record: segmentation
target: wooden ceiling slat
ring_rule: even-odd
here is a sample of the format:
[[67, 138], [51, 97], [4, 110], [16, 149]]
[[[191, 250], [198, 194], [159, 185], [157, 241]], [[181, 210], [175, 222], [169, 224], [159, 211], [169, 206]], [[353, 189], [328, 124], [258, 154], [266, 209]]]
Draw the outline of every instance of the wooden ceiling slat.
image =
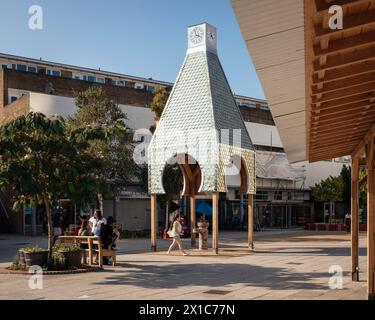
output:
[[363, 93], [355, 95], [349, 97], [345, 97], [341, 99], [338, 99], [334, 101], [323, 102], [319, 104], [319, 107], [316, 102], [313, 105], [313, 109], [321, 108], [322, 110], [325, 109], [340, 107], [345, 107], [345, 109], [348, 105], [363, 101], [369, 101], [371, 98], [375, 97], [375, 93], [371, 92], [366, 92], [368, 93]]
[[340, 99], [344, 97], [347, 97], [362, 93], [371, 92], [375, 92], [375, 87], [374, 82], [370, 83], [367, 83], [362, 85], [358, 85], [354, 87], [349, 88], [335, 91], [334, 92], [330, 92], [323, 94], [321, 98], [317, 98], [317, 96], [313, 96], [312, 99], [312, 103], [323, 102], [333, 100]]
[[324, 78], [320, 79], [318, 73], [314, 73], [313, 78], [313, 84], [317, 84], [323, 82], [338, 81], [336, 80], [342, 79], [349, 78], [353, 76], [366, 73], [371, 72], [375, 69], [375, 60], [371, 60], [359, 64], [351, 65], [331, 70], [326, 70]]
[[374, 123], [375, 121], [375, 120], [373, 117], [369, 118], [365, 117], [365, 119], [357, 119], [353, 117], [352, 119], [344, 120], [342, 120], [338, 119], [334, 124], [330, 123], [324, 123], [322, 124], [314, 122], [312, 128], [318, 129], [331, 128], [334, 126], [335, 128], [344, 125], [346, 125], [350, 127], [355, 124], [357, 123], [359, 125], [367, 123]]
[[315, 0], [316, 11], [319, 13], [319, 12], [328, 11], [329, 7], [332, 5], [339, 5], [343, 7], [353, 5], [353, 4], [368, 3], [368, 0], [336, 0], [333, 2], [329, 2], [325, 0]]
[[344, 113], [346, 113], [353, 110], [360, 112], [363, 110], [367, 110], [366, 108], [372, 107], [375, 105], [368, 100], [363, 100], [365, 101], [359, 101], [359, 102], [347, 105], [346, 105], [344, 109], [342, 106], [334, 107], [316, 107], [311, 111], [315, 114], [312, 116], [318, 115], [323, 118], [327, 115], [329, 116], [334, 115], [338, 115]]
[[314, 45], [314, 53], [317, 58], [323, 55], [327, 55], [335, 53], [342, 52], [348, 50], [353, 50], [353, 48], [360, 48], [368, 45], [375, 42], [375, 31], [373, 30], [368, 32], [351, 37], [344, 38], [329, 42], [329, 47], [325, 49], [322, 49], [320, 44]]
[[341, 130], [336, 128], [332, 128], [332, 130], [327, 130], [321, 131], [323, 130], [311, 132], [311, 138], [319, 138], [326, 139], [326, 138], [339, 136], [344, 134], [348, 135], [352, 135], [361, 132], [367, 132], [368, 128], [372, 125], [368, 125], [368, 126], [359, 127], [356, 129], [352, 128], [351, 130], [347, 130], [346, 128], [341, 129]]
[[340, 89], [352, 87], [357, 85], [375, 81], [375, 69], [374, 72], [363, 74], [349, 78], [332, 82], [331, 82], [324, 84], [322, 89], [313, 88], [312, 90], [312, 94], [317, 94], [322, 93], [339, 90]]
[[[344, 17], [344, 27], [345, 31], [362, 28], [371, 25], [375, 25], [375, 10], [371, 10], [373, 11], [368, 11], [362, 12], [349, 16]], [[314, 26], [315, 35], [317, 39], [318, 38], [330, 36], [342, 33], [342, 29], [337, 29], [333, 30], [323, 27], [322, 22]]]
[[314, 122], [318, 124], [327, 123], [331, 123], [329, 122], [336, 123], [333, 121], [341, 121], [347, 119], [352, 119], [350, 120], [359, 119], [366, 117], [373, 116], [375, 113], [375, 104], [371, 104], [373, 105], [367, 109], [363, 108], [364, 109], [356, 109], [349, 111], [346, 112], [344, 111], [340, 113], [330, 114], [322, 116], [321, 115], [315, 116], [313, 118]]
[[[365, 61], [374, 60], [375, 58], [375, 46], [370, 47], [358, 50], [355, 52], [349, 52], [341, 54], [337, 56], [331, 56], [327, 58], [327, 63], [322, 66], [318, 60], [314, 61], [313, 66], [315, 72], [324, 71], [353, 64], [358, 63]], [[375, 15], [374, 18], [375, 20]]]

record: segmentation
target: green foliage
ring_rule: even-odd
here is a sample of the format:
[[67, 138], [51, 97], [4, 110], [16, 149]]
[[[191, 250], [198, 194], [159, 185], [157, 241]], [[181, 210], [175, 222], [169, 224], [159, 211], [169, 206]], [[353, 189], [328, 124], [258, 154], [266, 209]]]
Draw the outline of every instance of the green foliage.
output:
[[68, 120], [70, 128], [82, 130], [87, 127], [106, 129], [104, 130], [111, 133], [106, 140], [98, 139], [91, 139], [90, 144], [86, 149], [88, 153], [100, 155], [103, 162], [103, 168], [99, 174], [100, 178], [106, 182], [107, 189], [100, 191], [105, 195], [109, 195], [109, 191], [116, 194], [120, 190], [131, 183], [137, 174], [138, 167], [133, 160], [133, 147], [125, 123], [126, 115], [113, 100], [109, 98], [101, 87], [93, 86], [85, 91], [77, 93], [75, 97], [75, 102], [79, 110]]
[[19, 250], [27, 253], [36, 253], [49, 251], [47, 249], [38, 247], [26, 247]]
[[81, 251], [83, 249], [78, 245], [71, 245], [59, 244], [55, 244], [53, 248], [54, 251], [71, 252]]
[[153, 96], [153, 100], [151, 104], [151, 109], [155, 114], [158, 119], [161, 117], [163, 111], [168, 99], [170, 94], [167, 90], [163, 88], [160, 88], [155, 91]]
[[[42, 114], [32, 112], [25, 116], [21, 116], [11, 121], [0, 128], [0, 188], [5, 190], [9, 187], [18, 198], [13, 207], [17, 209], [28, 204], [42, 203], [46, 206], [48, 225], [52, 226], [52, 205], [62, 198], [68, 198], [79, 204], [88, 202], [98, 190], [102, 189], [105, 184], [99, 175], [103, 168], [103, 160], [96, 154], [87, 152], [91, 140], [100, 140], [105, 141], [112, 135], [111, 130], [107, 131], [101, 128], [86, 127], [68, 130], [64, 119], [58, 116], [49, 118]], [[49, 243], [50, 255], [52, 248], [52, 239], [53, 235], [49, 234]]]
[[349, 208], [350, 207], [351, 197], [351, 168], [348, 166], [344, 165], [341, 171], [340, 176], [342, 177], [343, 185], [342, 198], [346, 208]]
[[177, 164], [173, 165], [167, 164], [165, 167], [163, 174], [163, 186], [165, 190], [165, 194], [160, 196], [160, 203], [163, 205], [179, 196], [181, 191], [183, 188], [183, 176], [182, 172], [180, 168]]
[[317, 184], [311, 189], [314, 200], [320, 202], [330, 202], [328, 201], [338, 202], [343, 201], [343, 196], [344, 184], [342, 176], [334, 177], [331, 176]]

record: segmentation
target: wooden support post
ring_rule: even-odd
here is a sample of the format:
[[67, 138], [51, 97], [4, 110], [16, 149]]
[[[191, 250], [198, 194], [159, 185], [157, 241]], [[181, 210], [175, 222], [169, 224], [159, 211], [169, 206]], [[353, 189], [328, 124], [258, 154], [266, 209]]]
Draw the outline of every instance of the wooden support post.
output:
[[218, 192], [214, 192], [212, 195], [212, 248], [215, 253], [218, 254], [218, 228], [219, 224], [218, 223], [219, 212], [218, 208], [219, 194]]
[[359, 281], [359, 234], [358, 211], [359, 204], [358, 199], [358, 190], [359, 168], [359, 161], [358, 157], [352, 159], [351, 178], [351, 246], [352, 268], [352, 281]]
[[157, 204], [157, 196], [156, 194], [152, 194], [151, 197], [151, 250], [155, 252], [157, 251], [157, 239], [158, 223]]
[[248, 196], [248, 247], [252, 249], [254, 249], [254, 241], [253, 237], [254, 229], [254, 223], [253, 214], [254, 210], [253, 205], [253, 196], [254, 195], [250, 194]]
[[[373, 162], [371, 156], [367, 155], [368, 161], [368, 177], [367, 206], [367, 253], [368, 265], [367, 263], [368, 277], [368, 300], [375, 300], [375, 225], [374, 190], [374, 181], [375, 183], [374, 174], [375, 174]], [[372, 153], [374, 148], [369, 148]]]
[[196, 227], [196, 200], [195, 195], [191, 195], [190, 198], [190, 217], [191, 231], [190, 229], [191, 235], [191, 246], [193, 249], [196, 245], [196, 235], [193, 231]]

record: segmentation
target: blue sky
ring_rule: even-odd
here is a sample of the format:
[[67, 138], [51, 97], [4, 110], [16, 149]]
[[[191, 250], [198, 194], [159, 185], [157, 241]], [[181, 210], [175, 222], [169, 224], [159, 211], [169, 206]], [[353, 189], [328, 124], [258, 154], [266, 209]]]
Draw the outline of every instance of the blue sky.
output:
[[[229, 1], [228, 0], [62, 0], [0, 0], [0, 52], [46, 60], [111, 71], [174, 82], [183, 60], [187, 47], [186, 32], [187, 26], [203, 22], [207, 22], [218, 28], [218, 46], [219, 56], [231, 87], [236, 94], [246, 95], [258, 98], [264, 98], [263, 92], [247, 50]], [[28, 10], [31, 5], [40, 5], [44, 12], [44, 30], [30, 30], [28, 26], [29, 15]]]

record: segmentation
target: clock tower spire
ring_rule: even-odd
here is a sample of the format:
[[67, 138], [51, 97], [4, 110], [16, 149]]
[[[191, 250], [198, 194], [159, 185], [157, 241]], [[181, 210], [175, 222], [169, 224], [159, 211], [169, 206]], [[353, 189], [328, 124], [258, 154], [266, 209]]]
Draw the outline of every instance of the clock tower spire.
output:
[[208, 51], [217, 54], [217, 32], [216, 28], [207, 23], [201, 23], [203, 24], [194, 25], [188, 28], [188, 49], [187, 54], [200, 51]]

